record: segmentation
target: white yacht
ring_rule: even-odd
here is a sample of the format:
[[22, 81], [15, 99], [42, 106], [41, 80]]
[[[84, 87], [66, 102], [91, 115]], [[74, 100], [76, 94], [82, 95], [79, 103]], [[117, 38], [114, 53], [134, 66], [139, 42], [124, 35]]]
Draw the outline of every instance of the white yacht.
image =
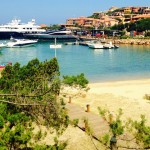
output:
[[97, 49], [103, 49], [104, 48], [101, 42], [99, 41], [93, 41], [90, 43], [88, 43], [88, 47], [90, 48]]
[[2, 43], [0, 43], [0, 48], [6, 47], [6, 44]]
[[108, 42], [110, 43], [106, 43], [103, 45], [104, 49], [116, 49], [120, 47], [117, 45], [113, 45], [112, 42]]
[[76, 38], [73, 34], [72, 31], [64, 29], [62, 30], [48, 30], [45, 32], [39, 33], [35, 33], [25, 34], [24, 36], [30, 39], [36, 39], [49, 40], [57, 38], [57, 40], [74, 40], [75, 42]]
[[17, 19], [12, 20], [10, 23], [9, 23], [5, 25], [0, 25], [0, 39], [10, 39], [11, 36], [16, 37], [14, 38], [18, 37], [16, 38], [21, 37], [23, 37], [24, 34], [33, 33], [39, 33], [47, 31], [43, 29], [41, 29], [39, 25], [36, 25], [35, 20], [36, 19], [33, 19], [29, 22], [25, 24], [26, 23], [21, 23], [21, 20]]
[[104, 49], [110, 49], [114, 48], [114, 44], [113, 46], [112, 42], [108, 42], [110, 43], [106, 43], [102, 46], [104, 46]]
[[10, 42], [9, 41], [6, 45], [6, 47], [16, 48], [14, 47], [24, 47], [31, 46], [38, 42], [38, 40], [34, 40], [24, 39], [16, 39], [12, 38], [11, 37]]

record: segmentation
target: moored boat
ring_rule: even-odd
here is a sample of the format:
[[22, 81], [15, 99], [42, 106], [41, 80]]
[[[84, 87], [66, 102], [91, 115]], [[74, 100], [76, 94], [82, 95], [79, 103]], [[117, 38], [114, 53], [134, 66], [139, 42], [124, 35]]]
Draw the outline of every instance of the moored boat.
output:
[[70, 30], [49, 30], [51, 31], [41, 32], [43, 33], [38, 33], [24, 34], [24, 37], [31, 39], [35, 39], [46, 40], [54, 40], [56, 38], [58, 40], [71, 40], [76, 41], [77, 38], [73, 34]]
[[106, 43], [103, 45], [104, 49], [110, 49], [114, 48], [114, 44], [113, 46], [112, 42], [108, 42], [110, 43]]
[[114, 45], [114, 49], [116, 49], [120, 47], [118, 45]]
[[31, 46], [38, 42], [38, 40], [34, 40], [24, 39], [16, 39], [12, 38], [9, 40], [11, 41], [6, 44], [8, 48], [9, 47], [13, 48], [18, 47], [24, 47]]
[[6, 47], [6, 44], [2, 43], [0, 43], [0, 48]]
[[21, 20], [17, 19], [13, 19], [10, 23], [4, 25], [0, 25], [0, 39], [10, 39], [11, 35], [12, 36], [16, 38], [19, 38], [24, 37], [24, 34], [33, 33], [39, 33], [47, 31], [45, 30], [40, 28], [40, 26], [35, 24], [35, 20], [33, 18], [32, 21], [29, 22], [25, 24], [26, 23], [21, 23]]
[[90, 48], [97, 49], [103, 49], [104, 48], [101, 42], [99, 41], [93, 41], [89, 43], [88, 44], [89, 49]]

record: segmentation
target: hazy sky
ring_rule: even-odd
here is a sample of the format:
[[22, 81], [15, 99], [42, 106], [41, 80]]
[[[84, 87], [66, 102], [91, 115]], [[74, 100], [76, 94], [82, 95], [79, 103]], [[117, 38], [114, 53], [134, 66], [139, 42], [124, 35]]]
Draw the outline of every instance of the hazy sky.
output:
[[112, 6], [120, 7], [131, 6], [149, 6], [150, 8], [150, 0], [1, 0], [0, 17], [0, 24], [4, 24], [10, 22], [13, 18], [17, 18], [21, 19], [24, 23], [29, 21], [32, 19], [36, 19], [36, 23], [39, 24], [48, 24], [46, 25], [65, 23], [67, 18], [71, 18], [83, 16], [88, 16], [92, 15], [93, 12], [98, 12], [107, 10]]

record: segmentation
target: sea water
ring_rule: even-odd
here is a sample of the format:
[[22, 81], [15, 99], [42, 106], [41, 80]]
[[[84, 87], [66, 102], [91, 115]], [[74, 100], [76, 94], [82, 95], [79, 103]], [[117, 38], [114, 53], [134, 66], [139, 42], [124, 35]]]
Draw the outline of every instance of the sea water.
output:
[[[117, 49], [110, 49], [106, 50], [102, 49], [91, 49], [86, 46], [78, 45], [66, 45], [62, 43], [62, 48], [56, 50], [56, 56], [59, 63], [60, 68], [61, 76], [66, 75], [77, 75], [83, 72], [90, 82], [99, 82], [117, 80], [125, 80], [142, 78], [150, 78], [150, 46], [136, 45], [122, 45]], [[0, 64], [4, 62], [13, 62], [11, 63], [19, 62], [22, 66], [32, 59], [37, 58], [41, 61], [49, 60], [55, 56], [55, 49], [50, 49], [50, 44], [55, 44], [48, 42], [38, 42], [35, 46], [18, 48], [4, 48], [0, 50]]]

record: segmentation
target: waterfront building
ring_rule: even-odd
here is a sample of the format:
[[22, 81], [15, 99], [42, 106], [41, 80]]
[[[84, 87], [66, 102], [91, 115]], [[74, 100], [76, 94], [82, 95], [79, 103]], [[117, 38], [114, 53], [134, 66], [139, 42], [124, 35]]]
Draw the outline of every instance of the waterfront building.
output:
[[143, 14], [150, 14], [150, 8], [145, 9], [143, 10]]
[[150, 14], [141, 14], [143, 15], [138, 15], [132, 18], [132, 21], [137, 21], [141, 19], [143, 19], [150, 18]]
[[100, 20], [100, 21], [103, 25], [105, 27], [109, 27], [115, 25], [117, 25], [119, 21], [115, 19], [111, 18], [113, 17], [107, 16], [103, 16]]
[[112, 26], [116, 24], [118, 24], [119, 21], [108, 16], [104, 16], [99, 19], [90, 18], [84, 17], [75, 18], [71, 18], [67, 20], [66, 24], [79, 25], [77, 26], [88, 27], [94, 27], [99, 28], [97, 27], [102, 26], [107, 27]]
[[85, 27], [83, 26], [87, 27], [85, 26], [91, 27], [96, 26], [94, 25], [100, 24], [100, 19], [89, 18], [85, 17], [81, 17], [77, 18], [71, 18], [67, 19], [66, 24], [70, 24], [75, 25], [82, 26]]
[[108, 11], [102, 12], [94, 12], [91, 17], [87, 17], [71, 18], [67, 19], [66, 24], [66, 28], [67, 26], [71, 28], [74, 27], [78, 27], [81, 29], [89, 28], [93, 28], [97, 29], [100, 27], [107, 27], [105, 28], [116, 25], [121, 22], [121, 23], [125, 24], [126, 23], [134, 22], [141, 19], [150, 18], [150, 8], [148, 7], [143, 7], [137, 6], [139, 7], [132, 6], [119, 8], [112, 6]]
[[132, 12], [131, 7], [125, 7], [124, 10], [124, 14], [130, 14]]

